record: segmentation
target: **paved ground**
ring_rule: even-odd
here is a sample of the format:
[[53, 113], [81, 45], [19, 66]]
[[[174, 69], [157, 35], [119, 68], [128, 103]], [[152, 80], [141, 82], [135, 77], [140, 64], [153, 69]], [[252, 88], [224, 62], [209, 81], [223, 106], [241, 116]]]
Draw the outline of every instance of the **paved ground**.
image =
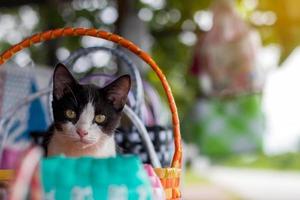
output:
[[213, 167], [206, 173], [206, 177], [215, 185], [219, 187], [223, 188], [236, 194], [243, 200], [300, 200], [300, 173], [284, 172], [273, 171], [255, 170], [248, 170], [238, 169], [219, 167]]
[[213, 185], [193, 185], [195, 186], [183, 187], [182, 194], [184, 200], [231, 200], [233, 199], [231, 195], [221, 188]]

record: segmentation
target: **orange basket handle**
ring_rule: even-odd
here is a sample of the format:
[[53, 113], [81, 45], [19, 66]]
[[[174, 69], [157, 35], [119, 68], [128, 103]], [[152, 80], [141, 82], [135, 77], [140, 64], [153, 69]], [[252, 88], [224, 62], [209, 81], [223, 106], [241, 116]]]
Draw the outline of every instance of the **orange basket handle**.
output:
[[100, 38], [116, 43], [132, 52], [149, 64], [159, 78], [167, 96], [169, 106], [171, 111], [172, 117], [175, 150], [172, 162], [171, 167], [176, 168], [181, 168], [182, 152], [181, 140], [179, 119], [176, 105], [169, 85], [167, 81], [165, 76], [159, 67], [151, 57], [130, 41], [129, 41], [118, 35], [112, 33], [97, 29], [93, 28], [74, 28], [68, 27], [64, 28], [56, 29], [44, 32], [38, 33], [32, 36], [27, 38], [21, 42], [11, 47], [0, 55], [0, 65], [4, 64], [7, 61], [15, 54], [25, 48], [28, 48], [34, 44], [66, 36], [90, 36]]

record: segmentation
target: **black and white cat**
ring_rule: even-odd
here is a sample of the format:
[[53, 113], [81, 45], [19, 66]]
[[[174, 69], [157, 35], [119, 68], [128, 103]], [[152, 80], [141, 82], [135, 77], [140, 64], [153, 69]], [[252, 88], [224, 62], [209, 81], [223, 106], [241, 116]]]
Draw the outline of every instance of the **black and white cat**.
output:
[[72, 75], [64, 65], [58, 64], [55, 69], [53, 77], [53, 100], [52, 104], [54, 119], [54, 125], [44, 144], [48, 156], [63, 154], [67, 156], [84, 156], [103, 157], [114, 156], [116, 152], [114, 137], [114, 132], [119, 124], [123, 108], [127, 100], [127, 96], [131, 85], [131, 80], [129, 75], [123, 75], [103, 88], [100, 88], [92, 84], [84, 85], [80, 84], [74, 79]]

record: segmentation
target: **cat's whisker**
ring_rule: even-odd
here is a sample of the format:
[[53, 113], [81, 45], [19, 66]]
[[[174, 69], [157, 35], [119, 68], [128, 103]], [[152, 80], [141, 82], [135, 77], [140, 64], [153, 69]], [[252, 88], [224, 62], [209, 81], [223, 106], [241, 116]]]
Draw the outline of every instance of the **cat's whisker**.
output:
[[117, 129], [113, 132], [118, 133], [122, 133], [120, 134], [124, 133], [122, 132], [118, 129]]
[[91, 147], [95, 147], [96, 149], [96, 146], [93, 146], [97, 143], [92, 143], [82, 146], [82, 149], [85, 149]]
[[85, 139], [89, 140], [96, 140], [98, 138], [96, 137], [89, 137]]
[[65, 137], [71, 139], [78, 140], [80, 138], [76, 137], [69, 135], [65, 134], [61, 134], [62, 137]]
[[119, 153], [124, 153], [124, 148], [123, 148], [120, 146], [116, 144], [116, 151]]

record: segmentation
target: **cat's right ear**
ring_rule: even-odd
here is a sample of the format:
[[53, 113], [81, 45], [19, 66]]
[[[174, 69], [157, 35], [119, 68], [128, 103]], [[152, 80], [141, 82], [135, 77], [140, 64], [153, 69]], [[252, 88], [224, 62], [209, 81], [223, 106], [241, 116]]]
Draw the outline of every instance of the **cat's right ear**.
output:
[[71, 92], [72, 88], [78, 84], [77, 82], [68, 69], [63, 64], [59, 63], [55, 68], [53, 76], [53, 97], [58, 100], [59, 99], [65, 94], [69, 92]]

